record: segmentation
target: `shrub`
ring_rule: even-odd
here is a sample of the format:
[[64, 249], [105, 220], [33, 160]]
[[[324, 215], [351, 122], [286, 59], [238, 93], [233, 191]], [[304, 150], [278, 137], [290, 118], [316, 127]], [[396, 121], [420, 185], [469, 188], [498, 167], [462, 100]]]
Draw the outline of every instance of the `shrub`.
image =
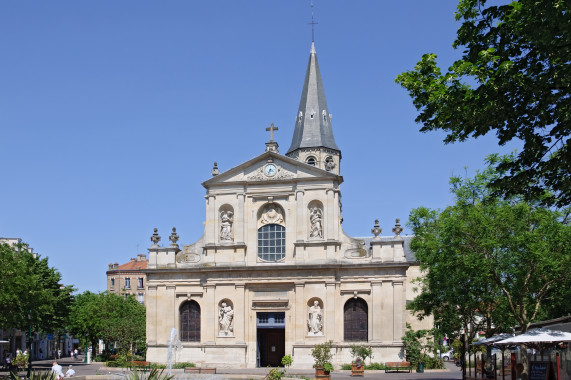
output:
[[173, 369], [183, 369], [189, 367], [196, 367], [195, 363], [187, 362], [180, 362], [178, 363], [174, 363], [172, 366]]
[[155, 363], [151, 363], [150, 365], [151, 369], [166, 369], [166, 365], [165, 364]]
[[378, 363], [374, 362], [376, 363], [371, 363], [367, 366], [366, 364], [365, 368], [367, 370], [385, 370], [385, 366], [384, 363]]

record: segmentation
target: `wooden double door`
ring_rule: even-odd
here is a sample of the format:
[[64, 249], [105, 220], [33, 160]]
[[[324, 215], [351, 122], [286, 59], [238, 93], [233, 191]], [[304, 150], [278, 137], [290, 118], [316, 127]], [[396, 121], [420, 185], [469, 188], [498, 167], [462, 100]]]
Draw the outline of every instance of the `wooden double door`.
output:
[[282, 366], [281, 360], [285, 354], [285, 328], [257, 328], [257, 338], [259, 362], [259, 367], [269, 367], [267, 366], [275, 367]]

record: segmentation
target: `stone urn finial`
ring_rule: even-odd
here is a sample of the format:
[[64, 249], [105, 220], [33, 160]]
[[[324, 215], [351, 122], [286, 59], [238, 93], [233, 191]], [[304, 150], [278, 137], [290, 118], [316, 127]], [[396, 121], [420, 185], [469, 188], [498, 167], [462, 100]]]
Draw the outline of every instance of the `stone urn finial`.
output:
[[375, 237], [373, 238], [376, 240], [380, 239], [379, 236], [382, 232], [382, 228], [380, 228], [379, 221], [377, 218], [375, 221], [374, 227], [371, 231]]
[[176, 228], [174, 227], [173, 226], [171, 235], [169, 237], [169, 241], [170, 239], [171, 243], [170, 247], [177, 248], [178, 248], [178, 246], [177, 242], [179, 239], [179, 237], [176, 232]]
[[399, 237], [402, 232], [403, 232], [403, 228], [401, 226], [400, 222], [400, 218], [396, 218], [395, 226], [392, 228], [392, 232], [394, 233], [396, 237]]
[[220, 171], [219, 171], [217, 162], [214, 162], [212, 171], [211, 172], [212, 176], [216, 176], [220, 174]]
[[152, 247], [158, 247], [158, 244], [161, 239], [161, 238], [158, 234], [158, 229], [156, 228], [154, 228], [154, 232], [150, 239], [153, 243]]

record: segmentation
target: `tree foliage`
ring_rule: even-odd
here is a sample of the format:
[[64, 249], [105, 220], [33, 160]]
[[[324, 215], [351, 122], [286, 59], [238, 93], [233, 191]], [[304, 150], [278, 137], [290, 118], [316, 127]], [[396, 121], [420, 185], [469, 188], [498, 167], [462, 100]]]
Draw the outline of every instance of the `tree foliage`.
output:
[[556, 295], [568, 300], [571, 295], [571, 281], [567, 269], [571, 264], [571, 229], [567, 214], [517, 199], [508, 200], [491, 197], [489, 185], [499, 175], [494, 168], [497, 158], [491, 157], [490, 166], [484, 171], [476, 174], [474, 178], [452, 177], [451, 183], [456, 202], [440, 212], [421, 207], [412, 211], [409, 223], [415, 235], [411, 242], [411, 247], [426, 276], [420, 280], [420, 293], [409, 306], [421, 316], [433, 314], [436, 321], [449, 336], [463, 328], [471, 337], [476, 330], [484, 330], [490, 335], [497, 331], [511, 331], [512, 326], [519, 325], [524, 332], [537, 317], [555, 317], [561, 315], [550, 315], [551, 307], [544, 303]]
[[530, 200], [541, 197], [544, 204], [562, 206], [571, 205], [571, 148], [569, 139], [571, 132], [571, 16], [569, 0], [517, 0], [505, 5], [486, 6], [486, 0], [460, 0], [455, 18], [462, 21], [453, 47], [464, 49], [462, 57], [443, 74], [437, 65], [435, 54], [425, 54], [412, 71], [403, 72], [395, 80], [407, 90], [420, 114], [415, 120], [423, 125], [420, 131], [442, 130], [448, 133], [443, 142], [449, 143], [478, 137], [494, 132], [500, 145], [514, 139], [523, 141], [523, 148], [515, 160], [498, 162], [501, 175], [492, 181], [498, 194], [509, 196], [519, 194]]
[[67, 318], [73, 299], [73, 287], [61, 285], [61, 275], [56, 269], [49, 266], [48, 259], [31, 253], [26, 244], [12, 245], [0, 244], [0, 297], [0, 329], [15, 328], [26, 331], [31, 325], [34, 331], [52, 332], [64, 329], [67, 322]]
[[76, 297], [76, 301], [70, 314], [71, 328], [75, 336], [85, 337], [93, 347], [101, 339], [108, 343], [114, 342], [123, 352], [132, 352], [136, 343], [141, 343], [145, 341], [146, 308], [137, 302], [133, 296], [124, 297], [111, 293], [93, 293], [86, 291]]

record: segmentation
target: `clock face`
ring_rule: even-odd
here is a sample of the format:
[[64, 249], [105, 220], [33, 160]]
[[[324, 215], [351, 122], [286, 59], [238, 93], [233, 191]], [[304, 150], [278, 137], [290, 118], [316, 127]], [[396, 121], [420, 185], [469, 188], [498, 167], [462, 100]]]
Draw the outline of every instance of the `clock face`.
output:
[[276, 174], [277, 170], [275, 165], [273, 164], [270, 164], [266, 165], [264, 170], [266, 175], [269, 176], [273, 176]]

